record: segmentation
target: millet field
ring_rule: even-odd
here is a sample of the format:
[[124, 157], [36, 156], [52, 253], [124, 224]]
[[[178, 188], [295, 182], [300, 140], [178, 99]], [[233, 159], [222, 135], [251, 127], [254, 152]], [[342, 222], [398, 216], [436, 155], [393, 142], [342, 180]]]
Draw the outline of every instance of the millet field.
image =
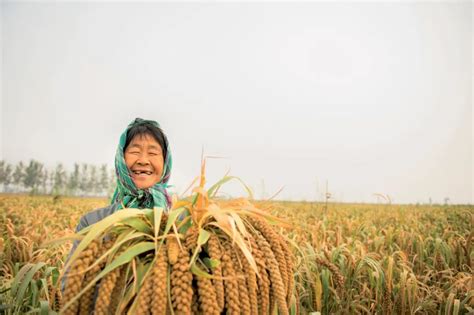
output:
[[[188, 309], [179, 307], [180, 300], [173, 297], [180, 290], [173, 288], [174, 266], [169, 261], [168, 285], [166, 281], [167, 263], [163, 264], [164, 274], [163, 290], [155, 289], [155, 294], [171, 301], [162, 311], [170, 314], [203, 313], [341, 314], [470, 314], [474, 312], [473, 250], [474, 232], [474, 208], [470, 206], [438, 206], [350, 204], [329, 204], [265, 201], [249, 201], [261, 210], [283, 220], [267, 220], [277, 234], [281, 235], [283, 252], [287, 260], [285, 269], [288, 276], [278, 275], [285, 287], [283, 300], [279, 299], [277, 286], [280, 280], [273, 282], [265, 288], [263, 279], [272, 279], [275, 270], [259, 263], [259, 253], [255, 254], [256, 270], [260, 276], [246, 270], [249, 266], [243, 255], [222, 255], [222, 270], [233, 261], [233, 273], [223, 270], [220, 292], [215, 281], [197, 281], [196, 289], [205, 291], [208, 285], [219, 302], [219, 294], [231, 294], [232, 286], [226, 284], [234, 276], [240, 280], [233, 282], [235, 286], [243, 285], [242, 290], [233, 289], [240, 294], [238, 301], [256, 301], [251, 308], [232, 306], [233, 300], [222, 297], [222, 306], [216, 311], [203, 293], [196, 298], [181, 301], [193, 307]], [[0, 195], [0, 313], [9, 314], [69, 312], [63, 309], [65, 301], [59, 288], [59, 278], [72, 244], [71, 237], [82, 215], [94, 209], [107, 206], [108, 200], [42, 196]], [[143, 258], [143, 267], [136, 256], [129, 259], [130, 280], [135, 277], [121, 294], [121, 300], [133, 301], [133, 296], [140, 294], [135, 284], [140, 283], [140, 272], [146, 273], [146, 263], [151, 263], [153, 257]], [[207, 268], [205, 262], [210, 262], [209, 273], [218, 265], [212, 254], [211, 241], [205, 245], [209, 234], [195, 234], [195, 242], [205, 255], [199, 269], [192, 270], [194, 276]], [[124, 304], [113, 312], [141, 313], [139, 302], [132, 311]], [[206, 226], [207, 231], [216, 231], [217, 221]], [[225, 243], [221, 237], [222, 246], [232, 253], [231, 242]], [[268, 245], [258, 231], [255, 239]], [[244, 280], [249, 274], [254, 276], [253, 283]], [[170, 258], [158, 256], [157, 261], [167, 262]], [[88, 313], [80, 305], [75, 313]], [[162, 231], [171, 226], [162, 224]], [[144, 313], [156, 313], [145, 308]], [[128, 224], [138, 229], [138, 224]], [[264, 299], [263, 290], [269, 298]], [[154, 235], [160, 235], [157, 228]], [[282, 305], [288, 308], [282, 311]]]

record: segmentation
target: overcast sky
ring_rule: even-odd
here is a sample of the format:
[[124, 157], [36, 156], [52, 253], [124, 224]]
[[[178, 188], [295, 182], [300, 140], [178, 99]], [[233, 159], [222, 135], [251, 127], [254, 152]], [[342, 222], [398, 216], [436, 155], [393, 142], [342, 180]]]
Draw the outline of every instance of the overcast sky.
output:
[[[61, 161], [70, 169], [74, 162], [112, 165], [120, 133], [135, 116], [159, 121], [169, 138], [174, 159], [171, 183], [179, 193], [199, 172], [201, 153], [228, 157], [220, 160], [208, 160], [208, 180], [213, 183], [228, 170], [252, 187], [257, 197], [268, 196], [285, 186], [278, 199], [321, 200], [326, 181], [336, 201], [376, 201], [374, 193], [389, 194], [396, 203], [442, 201], [446, 196], [456, 203], [473, 203], [473, 186], [472, 35], [472, 2], [324, 3], [240, 3], [209, 4], [145, 3], [140, 4], [92, 3], [23, 3], [3, 1], [1, 5], [2, 51], [2, 85], [0, 157], [12, 163], [36, 159], [52, 167]], [[225, 190], [236, 196], [243, 190], [236, 183]]]

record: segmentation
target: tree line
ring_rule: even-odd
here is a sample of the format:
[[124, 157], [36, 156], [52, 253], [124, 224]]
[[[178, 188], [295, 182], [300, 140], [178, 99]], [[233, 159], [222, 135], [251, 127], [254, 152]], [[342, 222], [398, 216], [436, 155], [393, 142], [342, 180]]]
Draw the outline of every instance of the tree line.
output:
[[107, 164], [97, 165], [82, 163], [74, 163], [72, 170], [67, 170], [62, 163], [57, 164], [53, 169], [49, 169], [41, 162], [34, 160], [24, 163], [21, 161], [14, 165], [0, 159], [0, 186], [5, 193], [22, 193], [59, 195], [82, 196], [110, 196], [116, 184], [116, 176], [114, 170], [107, 167]]

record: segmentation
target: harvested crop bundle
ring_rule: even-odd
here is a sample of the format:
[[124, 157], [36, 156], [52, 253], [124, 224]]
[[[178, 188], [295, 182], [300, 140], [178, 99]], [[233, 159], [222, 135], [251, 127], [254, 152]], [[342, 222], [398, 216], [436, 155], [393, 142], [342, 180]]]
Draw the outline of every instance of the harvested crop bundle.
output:
[[[65, 267], [70, 269], [65, 291], [62, 312], [69, 314], [85, 314], [94, 308], [96, 314], [192, 314], [269, 314], [276, 309], [282, 314], [289, 314], [289, 304], [293, 290], [293, 271], [292, 254], [285, 239], [267, 221], [279, 221], [254, 205], [248, 199], [218, 200], [215, 195], [220, 186], [232, 177], [227, 177], [206, 191], [203, 170], [200, 185], [194, 189], [195, 194], [187, 199], [173, 202], [172, 208], [166, 213], [163, 208], [145, 209], [122, 209], [80, 233], [82, 240]], [[94, 290], [99, 290], [95, 301], [93, 294]]]

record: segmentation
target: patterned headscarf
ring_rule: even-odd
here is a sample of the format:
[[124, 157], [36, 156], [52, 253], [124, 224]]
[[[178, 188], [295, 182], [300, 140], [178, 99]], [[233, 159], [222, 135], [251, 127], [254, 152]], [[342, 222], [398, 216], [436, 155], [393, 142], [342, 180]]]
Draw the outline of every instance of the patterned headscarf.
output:
[[115, 158], [115, 170], [117, 177], [117, 186], [112, 197], [111, 204], [118, 203], [118, 210], [124, 207], [131, 208], [146, 208], [161, 207], [165, 209], [169, 209], [171, 205], [171, 199], [167, 191], [168, 183], [170, 176], [172, 165], [172, 158], [168, 142], [165, 135], [166, 154], [162, 176], [158, 183], [147, 189], [138, 189], [132, 179], [124, 158], [124, 152], [128, 131], [133, 127], [145, 124], [151, 124], [160, 129], [160, 125], [155, 121], [136, 118], [121, 135]]

